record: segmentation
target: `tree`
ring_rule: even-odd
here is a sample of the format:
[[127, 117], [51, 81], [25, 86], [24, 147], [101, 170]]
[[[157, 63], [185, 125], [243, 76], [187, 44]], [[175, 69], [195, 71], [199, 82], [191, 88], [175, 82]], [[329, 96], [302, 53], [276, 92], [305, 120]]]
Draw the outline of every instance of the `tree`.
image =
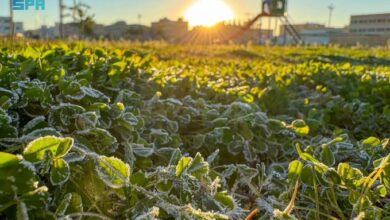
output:
[[90, 6], [81, 2], [81, 1], [74, 0], [74, 3], [72, 7], [69, 7], [69, 10], [71, 10], [73, 19], [75, 24], [79, 27], [80, 33], [83, 36], [93, 36], [94, 34], [94, 30], [95, 22], [93, 18], [95, 16], [88, 14], [88, 10], [90, 9]]

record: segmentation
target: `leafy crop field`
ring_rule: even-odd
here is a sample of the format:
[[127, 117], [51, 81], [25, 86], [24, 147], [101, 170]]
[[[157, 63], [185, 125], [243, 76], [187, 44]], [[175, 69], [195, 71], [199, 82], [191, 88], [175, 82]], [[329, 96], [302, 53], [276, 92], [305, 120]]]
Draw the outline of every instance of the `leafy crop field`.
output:
[[192, 46], [169, 46], [161, 44], [133, 45], [121, 44], [105, 45], [101, 43], [35, 43], [30, 45], [18, 44], [14, 48], [2, 47], [0, 55], [0, 219], [189, 219], [352, 219], [390, 219], [390, 56], [387, 49], [297, 48], [221, 46], [210, 47]]

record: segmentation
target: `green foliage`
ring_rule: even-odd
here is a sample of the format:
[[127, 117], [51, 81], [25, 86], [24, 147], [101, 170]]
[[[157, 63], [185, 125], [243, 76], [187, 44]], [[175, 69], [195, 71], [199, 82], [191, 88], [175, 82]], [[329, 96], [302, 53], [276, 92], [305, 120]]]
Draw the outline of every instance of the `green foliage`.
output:
[[87, 43], [43, 44], [33, 42], [27, 47], [16, 44], [12, 51], [5, 46], [0, 53], [0, 219], [245, 219], [253, 209], [259, 209], [258, 219], [389, 219], [390, 163], [389, 146], [390, 116], [389, 51], [327, 48], [273, 48], [230, 46], [203, 47], [151, 45], [132, 46], [112, 43], [114, 46]]

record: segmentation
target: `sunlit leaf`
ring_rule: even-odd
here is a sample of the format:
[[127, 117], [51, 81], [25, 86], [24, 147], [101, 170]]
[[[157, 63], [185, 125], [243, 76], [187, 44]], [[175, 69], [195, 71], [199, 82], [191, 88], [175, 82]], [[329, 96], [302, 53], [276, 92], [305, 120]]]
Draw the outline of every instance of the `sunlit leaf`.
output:
[[47, 136], [45, 137], [39, 138], [29, 143], [25, 149], [24, 148], [23, 156], [28, 160], [32, 162], [38, 162], [44, 159], [44, 156], [46, 151], [50, 151], [54, 157], [58, 157], [58, 158], [62, 157], [67, 154], [73, 145], [73, 139], [71, 138], [60, 138], [52, 136]]
[[22, 158], [15, 155], [3, 152], [0, 152], [0, 168], [3, 168], [16, 165], [22, 160]]
[[97, 160], [96, 163], [96, 170], [99, 176], [103, 182], [112, 188], [120, 188], [125, 186], [129, 183], [130, 179], [130, 169], [129, 165], [124, 163], [120, 159], [113, 157], [100, 156]]
[[54, 159], [53, 164], [51, 171], [50, 180], [53, 185], [59, 185], [65, 183], [68, 179], [70, 175], [70, 171], [69, 164], [64, 160], [61, 158], [57, 158], [59, 159]]
[[295, 183], [300, 177], [302, 172], [303, 166], [302, 162], [295, 160], [296, 161], [292, 161], [289, 166], [288, 178], [289, 180], [292, 185], [295, 185]]
[[297, 135], [301, 136], [305, 136], [309, 134], [310, 130], [309, 126], [302, 120], [296, 120], [292, 122], [292, 124], [293, 128]]
[[381, 142], [378, 138], [374, 137], [370, 137], [368, 138], [363, 140], [362, 143], [364, 147], [368, 148], [372, 148], [377, 147], [381, 145]]
[[190, 157], [182, 157], [179, 161], [176, 167], [176, 176], [180, 176], [186, 171], [193, 159]]
[[235, 204], [233, 198], [226, 192], [220, 192], [216, 193], [216, 194], [214, 198], [219, 202], [225, 206], [230, 209], [234, 209]]
[[208, 173], [209, 169], [209, 167], [208, 163], [204, 161], [204, 158], [199, 154], [201, 153], [197, 153], [195, 157], [191, 162], [188, 168], [187, 172], [199, 179], [200, 178]]

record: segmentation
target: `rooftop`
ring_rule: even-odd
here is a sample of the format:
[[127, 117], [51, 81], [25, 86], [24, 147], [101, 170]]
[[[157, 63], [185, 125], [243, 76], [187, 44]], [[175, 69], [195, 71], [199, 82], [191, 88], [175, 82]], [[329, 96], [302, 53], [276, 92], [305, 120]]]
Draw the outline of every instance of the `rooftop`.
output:
[[384, 13], [370, 14], [361, 14], [351, 15], [351, 17], [364, 16], [387, 16], [385, 15], [390, 16], [390, 12], [386, 12], [388, 13]]

